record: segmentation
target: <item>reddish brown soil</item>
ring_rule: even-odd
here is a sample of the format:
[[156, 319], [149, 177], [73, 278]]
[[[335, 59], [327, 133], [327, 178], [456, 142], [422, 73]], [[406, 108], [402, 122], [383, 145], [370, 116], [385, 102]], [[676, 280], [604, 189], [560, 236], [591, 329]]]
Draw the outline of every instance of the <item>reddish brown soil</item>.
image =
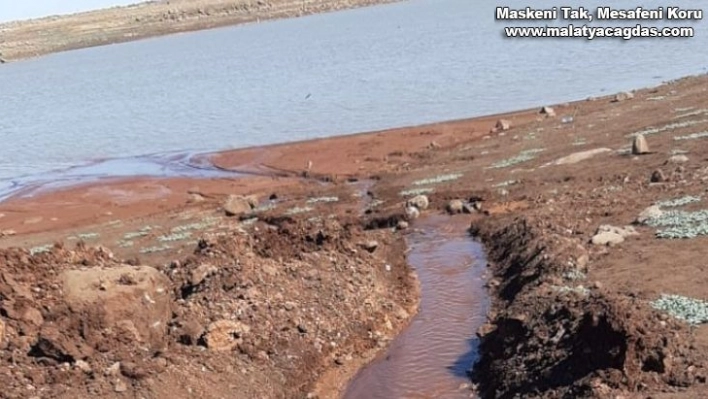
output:
[[[663, 292], [705, 299], [705, 237], [682, 240], [656, 239], [653, 227], [637, 226], [638, 234], [611, 248], [588, 243], [600, 224], [628, 225], [654, 201], [702, 194], [708, 174], [702, 162], [708, 155], [708, 139], [676, 140], [672, 138], [708, 130], [708, 77], [700, 76], [637, 92], [633, 99], [617, 102], [602, 98], [555, 107], [558, 117], [545, 117], [535, 111], [217, 154], [213, 162], [225, 169], [260, 169], [273, 175], [235, 180], [127, 180], [77, 188], [0, 203], [0, 247], [32, 247], [82, 237], [89, 244], [106, 246], [117, 258], [155, 267], [168, 281], [170, 316], [163, 334], [145, 340], [147, 320], [162, 320], [160, 315], [131, 317], [136, 328], [127, 328], [108, 306], [70, 305], [61, 271], [121, 264], [94, 250], [64, 250], [32, 256], [16, 248], [3, 253], [0, 316], [5, 330], [2, 380], [7, 397], [93, 396], [196, 397], [305, 397], [335, 397], [347, 378], [404, 325], [415, 307], [415, 285], [403, 261], [402, 230], [387, 229], [405, 218], [402, 190], [430, 188], [431, 212], [443, 212], [452, 199], [479, 201], [482, 212], [466, 215], [489, 249], [492, 293], [496, 303], [482, 335], [482, 358], [473, 377], [484, 397], [704, 398], [708, 336], [705, 326], [691, 328], [648, 305]], [[275, 193], [274, 209], [258, 212], [255, 225], [225, 216], [221, 205], [228, 194], [256, 194], [263, 204]], [[666, 126], [660, 133], [646, 136], [652, 153], [634, 157], [616, 152], [630, 145], [629, 133]], [[156, 287], [126, 279], [106, 283], [106, 293], [158, 292]], [[572, 164], [541, 166], [577, 152], [604, 147], [612, 150]], [[514, 166], [490, 168], [493, 164], [531, 149], [541, 149]], [[510, 130], [489, 134], [490, 129], [501, 116], [513, 122]], [[668, 163], [673, 150], [687, 150], [687, 163]], [[571, 282], [563, 275], [572, 269], [585, 272], [587, 278]], [[436, 184], [419, 181], [459, 173], [458, 178]], [[375, 239], [379, 247], [371, 254], [360, 244]], [[660, 168], [667, 180], [654, 184], [649, 179]], [[190, 234], [166, 242], [160, 239], [187, 230]], [[587, 294], [562, 291], [583, 284]], [[310, 201], [320, 197], [337, 197], [338, 202]], [[393, 266], [391, 275], [382, 272], [385, 262]], [[573, 115], [573, 123], [561, 123], [562, 117]], [[151, 345], [136, 344], [136, 334]], [[701, 202], [686, 208], [703, 209]]]

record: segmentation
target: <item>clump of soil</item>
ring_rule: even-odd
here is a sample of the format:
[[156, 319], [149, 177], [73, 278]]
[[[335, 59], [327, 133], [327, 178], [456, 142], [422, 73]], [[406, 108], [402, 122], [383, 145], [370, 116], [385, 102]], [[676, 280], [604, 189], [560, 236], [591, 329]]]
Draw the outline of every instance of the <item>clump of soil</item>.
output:
[[515, 219], [484, 220], [474, 225], [472, 231], [488, 244], [493, 276], [491, 282], [497, 302], [489, 322], [479, 331], [481, 359], [474, 369], [473, 378], [478, 384], [481, 396], [492, 398], [548, 398], [609, 397], [613, 394], [670, 391], [706, 382], [705, 356], [692, 349], [692, 335], [687, 327], [654, 311], [633, 292], [619, 293], [601, 289], [601, 285], [586, 287], [564, 279], [564, 274], [572, 270], [582, 273], [587, 263], [587, 252], [578, 240], [561, 236], [544, 230], [544, 222], [522, 216]]
[[[130, 265], [114, 258], [110, 252], [81, 245], [71, 251], [59, 245], [46, 253], [32, 255], [25, 249], [0, 250], [0, 361], [5, 365], [0, 375], [4, 398], [106, 397], [132, 395], [139, 397], [305, 397], [326, 369], [363, 361], [358, 354], [385, 344], [402, 326], [415, 303], [412, 277], [405, 263], [402, 240], [386, 231], [364, 232], [360, 226], [329, 220], [318, 222], [291, 219], [279, 225], [260, 223], [250, 233], [238, 232], [215, 239], [202, 239], [191, 255], [162, 265]], [[374, 252], [359, 249], [357, 240], [376, 240], [377, 246]], [[389, 319], [394, 313], [402, 317]]]

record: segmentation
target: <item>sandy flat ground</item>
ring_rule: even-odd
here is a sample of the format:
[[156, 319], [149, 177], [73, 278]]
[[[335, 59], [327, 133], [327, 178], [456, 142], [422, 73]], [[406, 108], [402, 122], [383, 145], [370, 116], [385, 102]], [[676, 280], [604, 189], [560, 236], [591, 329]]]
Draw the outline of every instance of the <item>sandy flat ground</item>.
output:
[[278, 18], [288, 18], [311, 14], [392, 2], [397, 0], [262, 0], [258, 1], [244, 0], [229, 1], [223, 0], [172, 0], [143, 3], [126, 7], [119, 7], [84, 13], [0, 24], [0, 60], [11, 61], [68, 50], [122, 42], [180, 32], [192, 31]]
[[[486, 326], [480, 331], [482, 359], [474, 378], [484, 397], [701, 398], [706, 390], [708, 335], [705, 326], [692, 327], [666, 310], [655, 310], [652, 305], [663, 293], [705, 299], [705, 238], [702, 227], [708, 150], [708, 76], [698, 76], [635, 92], [632, 97], [615, 101], [613, 96], [553, 106], [554, 117], [534, 109], [515, 113], [213, 154], [213, 164], [227, 170], [259, 172], [248, 177], [214, 180], [158, 179], [137, 178], [102, 182], [26, 198], [14, 198], [0, 204], [0, 246], [26, 248], [2, 251], [0, 264], [15, 274], [0, 280], [0, 317], [6, 328], [2, 361], [16, 364], [20, 372], [0, 376], [16, 397], [26, 397], [25, 386], [56, 391], [55, 397], [119, 396], [126, 391], [147, 397], [188, 397], [188, 391], [207, 395], [205, 381], [219, 393], [257, 393], [265, 397], [297, 397], [304, 392], [332, 398], [355, 370], [404, 326], [415, 308], [415, 284], [404, 265], [402, 239], [417, 223], [404, 204], [412, 196], [423, 192], [431, 203], [422, 213], [464, 218], [489, 249], [490, 291], [496, 303]], [[149, 356], [109, 334], [108, 341], [51, 335], [64, 299], [50, 287], [61, 285], [56, 274], [97, 264], [107, 267], [133, 259], [132, 263], [152, 265], [171, 280], [174, 315], [164, 321], [171, 326], [159, 342], [167, 348]], [[209, 324], [223, 319], [223, 309], [208, 305], [230, 297], [226, 310], [247, 315], [231, 322], [245, 323], [260, 333], [290, 327], [257, 340], [237, 332], [242, 324], [227, 324], [225, 342], [231, 357], [209, 350]], [[684, 215], [685, 222], [657, 218], [636, 224], [639, 214], [658, 201], [661, 214]], [[336, 349], [321, 352], [309, 350], [338, 328], [347, 333]], [[86, 374], [75, 361], [82, 359], [98, 371], [117, 362], [129, 363], [125, 372]], [[290, 314], [303, 288], [310, 308], [322, 314], [321, 326], [306, 312]], [[644, 133], [650, 150], [640, 155], [630, 153], [635, 133]], [[77, 241], [106, 248], [113, 260], [84, 248], [72, 249]], [[333, 275], [324, 259], [370, 266], [338, 269]], [[679, 232], [696, 232], [696, 237], [662, 238], [656, 234], [671, 228]], [[387, 262], [400, 265], [400, 274], [391, 279], [377, 267]], [[191, 364], [204, 365], [208, 379], [190, 379]], [[357, 295], [385, 304], [368, 313]], [[72, 307], [62, 313], [63, 320], [80, 320], [83, 314]], [[112, 322], [99, 318], [88, 330], [104, 331]], [[255, 208], [238, 201], [240, 195], [257, 197]], [[230, 195], [241, 209], [226, 215]], [[371, 253], [361, 248], [374, 239], [379, 246]], [[261, 317], [269, 327], [262, 330], [250, 317]], [[322, 284], [339, 288], [312, 294]], [[238, 274], [225, 267], [243, 263]], [[239, 389], [228, 382], [239, 374]], [[63, 329], [82, 328], [69, 322]], [[271, 287], [286, 287], [276, 295]], [[303, 383], [292, 389], [293, 378]], [[239, 238], [219, 241], [236, 233]]]

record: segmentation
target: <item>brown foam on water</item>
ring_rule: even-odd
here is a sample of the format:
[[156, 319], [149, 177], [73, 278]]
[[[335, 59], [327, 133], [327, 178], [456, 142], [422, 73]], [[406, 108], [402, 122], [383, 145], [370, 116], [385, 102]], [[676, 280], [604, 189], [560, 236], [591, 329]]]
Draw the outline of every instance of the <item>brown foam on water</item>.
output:
[[488, 305], [488, 298], [484, 286], [483, 275], [486, 263], [482, 247], [467, 234], [468, 221], [464, 219], [450, 219], [446, 217], [431, 217], [414, 224], [423, 232], [411, 234], [408, 239], [409, 251], [408, 261], [415, 269], [421, 284], [421, 301], [420, 310], [407, 329], [393, 341], [387, 351], [355, 376], [344, 395], [344, 399], [402, 399], [415, 398], [446, 399], [469, 398], [472, 394], [463, 384], [470, 382], [466, 374], [477, 358], [477, 341], [475, 333], [484, 321]]

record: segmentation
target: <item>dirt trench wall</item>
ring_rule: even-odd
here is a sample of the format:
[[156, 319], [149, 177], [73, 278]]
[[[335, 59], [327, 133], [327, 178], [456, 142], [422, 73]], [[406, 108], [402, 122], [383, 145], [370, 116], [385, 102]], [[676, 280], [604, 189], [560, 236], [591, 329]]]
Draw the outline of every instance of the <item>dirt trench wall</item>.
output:
[[581, 275], [592, 265], [583, 244], [577, 239], [564, 237], [546, 230], [542, 220], [523, 217], [489, 218], [474, 224], [470, 231], [486, 243], [489, 253], [491, 278], [489, 284], [495, 302], [487, 324], [480, 329], [480, 360], [473, 370], [473, 377], [483, 398], [545, 398], [612, 397], [619, 393], [645, 393], [674, 390], [706, 381], [705, 359], [698, 358], [691, 350], [691, 334], [687, 327], [652, 310], [649, 305], [631, 293], [610, 292], [598, 284], [590, 284], [567, 277]]

